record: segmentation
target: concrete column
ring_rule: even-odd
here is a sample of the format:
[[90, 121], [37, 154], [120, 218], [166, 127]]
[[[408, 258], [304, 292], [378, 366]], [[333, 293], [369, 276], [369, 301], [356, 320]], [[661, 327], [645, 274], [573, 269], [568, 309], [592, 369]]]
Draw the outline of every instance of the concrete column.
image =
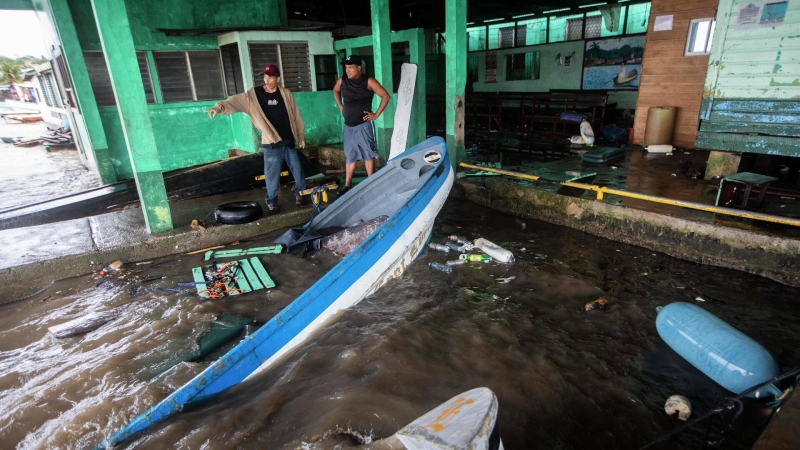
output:
[[467, 12], [467, 0], [445, 0], [445, 30], [446, 42], [445, 46], [446, 62], [446, 91], [445, 100], [446, 122], [446, 139], [451, 161], [454, 167], [465, 160], [464, 129], [464, 96], [466, 80], [467, 46], [466, 20]]
[[173, 229], [172, 221], [157, 148], [144, 92], [144, 88], [138, 65], [126, 7], [124, 0], [91, 0], [99, 35], [111, 78], [125, 140], [134, 174], [147, 229], [151, 233]]
[[415, 29], [412, 37], [409, 41], [410, 62], [418, 65], [414, 97], [412, 109], [412, 123], [409, 128], [417, 130], [414, 136], [409, 135], [409, 142], [413, 145], [422, 141], [426, 138], [427, 134], [426, 107], [426, 63], [425, 40], [425, 34], [423, 29]]
[[[373, 76], [391, 95], [393, 90], [391, 42], [389, 0], [370, 0], [371, 9], [373, 45], [375, 72]], [[393, 98], [380, 117], [376, 120], [377, 143], [380, 155], [384, 160], [388, 159], [391, 145], [391, 137], [393, 130], [395, 103]]]
[[63, 54], [69, 69], [76, 98], [91, 141], [92, 149], [85, 149], [93, 152], [98, 172], [102, 182], [106, 184], [111, 184], [117, 181], [116, 173], [112, 164], [104, 129], [89, 78], [82, 51], [70, 10], [66, 0], [50, 0], [53, 22], [62, 45]]

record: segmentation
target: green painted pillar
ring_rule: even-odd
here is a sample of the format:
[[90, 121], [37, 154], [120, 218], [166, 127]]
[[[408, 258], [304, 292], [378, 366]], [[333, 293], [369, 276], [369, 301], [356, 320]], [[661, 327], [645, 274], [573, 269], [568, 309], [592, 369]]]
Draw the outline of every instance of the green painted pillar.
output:
[[[391, 40], [389, 0], [370, 0], [372, 23], [372, 32], [375, 72], [373, 76], [391, 95], [393, 90], [392, 67]], [[393, 98], [376, 122], [376, 136], [379, 154], [385, 162], [388, 158], [391, 145], [391, 137], [393, 130], [395, 105]], [[376, 102], [380, 99], [376, 98]]]
[[144, 92], [143, 82], [141, 77], [124, 0], [91, 0], [99, 35], [113, 87], [125, 139], [147, 228], [150, 233], [165, 231], [173, 228], [168, 200], [165, 187], [157, 148]]
[[445, 0], [445, 30], [446, 42], [445, 46], [446, 64], [446, 91], [445, 100], [446, 122], [446, 138], [451, 160], [454, 167], [465, 160], [464, 129], [464, 96], [466, 80], [467, 44], [466, 19], [467, 13], [467, 0]]
[[415, 29], [409, 41], [410, 62], [418, 65], [414, 97], [412, 109], [412, 122], [409, 127], [416, 132], [413, 136], [409, 134], [408, 142], [411, 146], [422, 141], [427, 137], [426, 104], [426, 63], [425, 40], [425, 34], [423, 29]]
[[111, 184], [117, 181], [116, 173], [112, 164], [105, 133], [93, 91], [70, 9], [66, 0], [50, 0], [53, 21], [61, 43], [64, 56], [70, 73], [77, 102], [91, 141], [92, 149], [85, 149], [93, 152], [99, 176], [104, 184]]

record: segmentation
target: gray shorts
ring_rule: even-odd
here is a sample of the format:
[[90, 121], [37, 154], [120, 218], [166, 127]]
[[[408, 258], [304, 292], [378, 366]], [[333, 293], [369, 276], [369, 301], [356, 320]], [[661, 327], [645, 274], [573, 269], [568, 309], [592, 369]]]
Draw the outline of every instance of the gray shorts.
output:
[[359, 125], [351, 127], [351, 126], [344, 125], [343, 141], [344, 151], [347, 164], [378, 158], [377, 148], [376, 143], [374, 122], [368, 121]]

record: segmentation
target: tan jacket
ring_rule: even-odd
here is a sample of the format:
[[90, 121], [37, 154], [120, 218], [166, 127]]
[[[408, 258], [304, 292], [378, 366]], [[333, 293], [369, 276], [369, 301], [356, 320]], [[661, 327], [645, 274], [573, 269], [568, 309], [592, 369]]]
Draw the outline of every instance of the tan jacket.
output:
[[[280, 137], [273, 126], [266, 117], [257, 99], [255, 89], [263, 89], [262, 85], [250, 89], [244, 93], [234, 95], [225, 100], [218, 102], [212, 109], [221, 114], [232, 114], [236, 112], [242, 112], [248, 115], [254, 124], [262, 133], [261, 144], [270, 144], [278, 142], [289, 137]], [[290, 91], [278, 85], [278, 89], [282, 96], [287, 109], [292, 132], [296, 143], [303, 141], [305, 129], [303, 121], [296, 103]]]

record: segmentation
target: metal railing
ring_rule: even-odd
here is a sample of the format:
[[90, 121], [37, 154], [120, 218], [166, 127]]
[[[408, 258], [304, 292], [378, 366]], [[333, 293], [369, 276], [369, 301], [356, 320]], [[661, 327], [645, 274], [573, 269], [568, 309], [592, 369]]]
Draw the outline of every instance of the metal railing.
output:
[[[555, 182], [563, 186], [595, 191], [597, 200], [602, 201], [605, 194], [637, 199], [657, 203], [737, 217], [787, 225], [791, 226], [800, 227], [800, 220], [790, 218], [715, 206], [692, 202], [671, 199], [655, 196], [642, 194], [588, 184], [572, 182]], [[496, 173], [519, 178], [537, 181], [546, 181], [539, 176], [469, 164], [460, 162], [459, 167]]]

